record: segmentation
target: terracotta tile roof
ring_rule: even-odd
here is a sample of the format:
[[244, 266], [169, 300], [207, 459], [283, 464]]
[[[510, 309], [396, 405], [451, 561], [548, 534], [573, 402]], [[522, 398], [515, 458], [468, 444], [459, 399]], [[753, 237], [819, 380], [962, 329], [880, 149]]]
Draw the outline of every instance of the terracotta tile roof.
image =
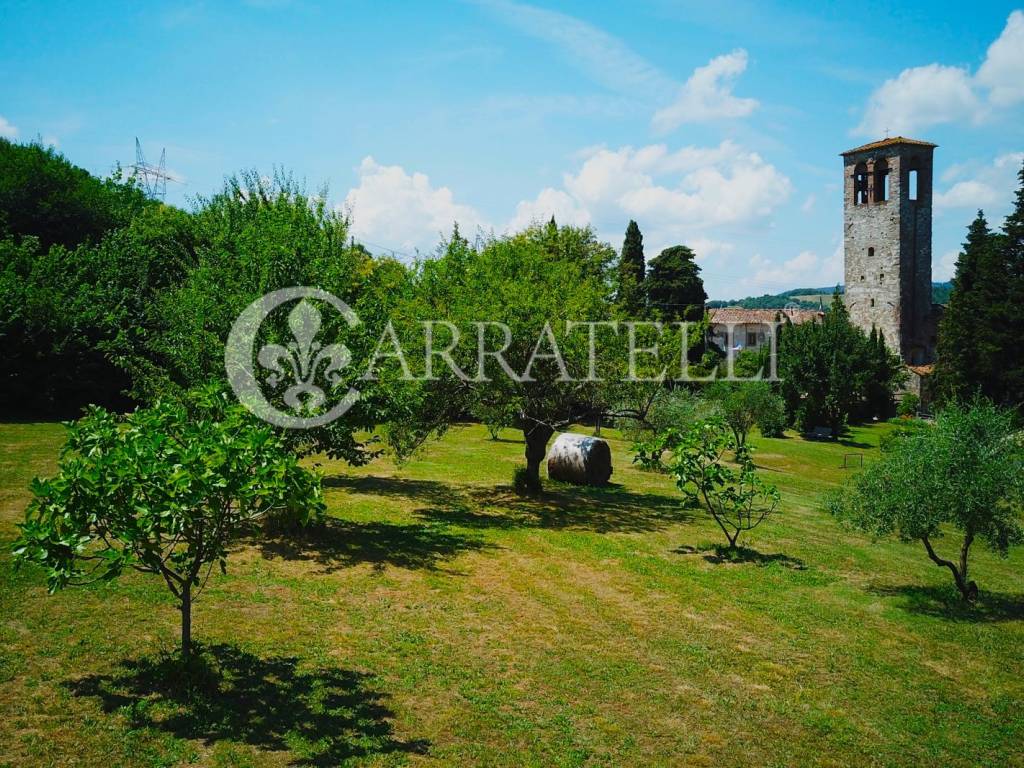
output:
[[934, 372], [934, 364], [928, 364], [924, 365], [908, 365], [907, 368], [915, 374], [922, 377], [930, 375]]
[[730, 307], [709, 310], [711, 324], [740, 323], [774, 323], [776, 319], [783, 320], [787, 318], [795, 324], [817, 320], [825, 316], [821, 310], [797, 309], [747, 309]]
[[936, 148], [938, 145], [930, 142], [912, 139], [900, 136], [896, 136], [869, 143], [841, 153], [842, 156], [868, 151], [880, 148], [903, 144]]

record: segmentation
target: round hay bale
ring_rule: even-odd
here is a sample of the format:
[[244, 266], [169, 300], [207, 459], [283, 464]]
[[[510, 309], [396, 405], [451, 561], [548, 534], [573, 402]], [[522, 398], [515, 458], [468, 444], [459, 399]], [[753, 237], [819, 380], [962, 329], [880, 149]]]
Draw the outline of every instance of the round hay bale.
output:
[[563, 433], [556, 438], [548, 454], [547, 465], [549, 478], [583, 485], [598, 486], [606, 484], [612, 474], [611, 452], [608, 443], [601, 439], [573, 433]]

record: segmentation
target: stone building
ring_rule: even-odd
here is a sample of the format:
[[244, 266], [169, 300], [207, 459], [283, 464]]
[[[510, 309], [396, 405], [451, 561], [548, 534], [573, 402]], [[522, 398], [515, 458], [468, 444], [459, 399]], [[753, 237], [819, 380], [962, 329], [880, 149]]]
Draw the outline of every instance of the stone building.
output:
[[821, 320], [824, 316], [824, 310], [792, 309], [746, 309], [735, 307], [709, 309], [710, 326], [709, 331], [710, 340], [722, 350], [756, 350], [769, 343], [778, 324], [788, 320], [795, 325], [805, 322]]
[[[932, 200], [934, 143], [894, 136], [844, 152], [844, 224], [845, 302], [852, 321], [867, 332], [874, 326], [882, 332], [888, 345], [900, 354], [906, 364], [925, 371], [934, 358], [937, 312], [932, 303]], [[919, 383], [912, 382], [911, 389], [919, 389]]]

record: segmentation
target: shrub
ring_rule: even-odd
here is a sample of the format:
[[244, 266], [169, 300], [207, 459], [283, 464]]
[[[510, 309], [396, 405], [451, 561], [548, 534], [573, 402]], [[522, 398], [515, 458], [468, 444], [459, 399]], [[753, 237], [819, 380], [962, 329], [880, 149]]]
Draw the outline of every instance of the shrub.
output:
[[685, 430], [670, 428], [646, 439], [634, 442], [631, 448], [634, 453], [633, 463], [648, 471], [657, 471], [662, 472], [666, 471], [663, 459], [665, 452], [673, 450], [682, 442]]
[[725, 422], [733, 432], [735, 444], [739, 447], [744, 446], [750, 430], [767, 410], [774, 407], [774, 401], [778, 398], [773, 393], [769, 384], [763, 381], [752, 381], [739, 383], [721, 383], [712, 385], [709, 389], [709, 396], [716, 402]]
[[784, 401], [779, 395], [771, 394], [765, 400], [757, 417], [757, 425], [762, 437], [779, 438], [783, 436], [785, 429], [789, 426]]
[[918, 395], [914, 393], [905, 393], [897, 406], [897, 415], [901, 417], [911, 417], [916, 416], [920, 405], [920, 399]]
[[928, 422], [920, 419], [910, 418], [896, 418], [889, 421], [896, 427], [879, 438], [879, 448], [884, 453], [890, 452], [901, 439], [911, 436], [931, 426]]
[[671, 390], [663, 389], [658, 392], [643, 422], [632, 419], [623, 419], [622, 434], [635, 443], [641, 443], [670, 429], [684, 430], [696, 422], [714, 415], [718, 410], [717, 404], [684, 387], [678, 387]]

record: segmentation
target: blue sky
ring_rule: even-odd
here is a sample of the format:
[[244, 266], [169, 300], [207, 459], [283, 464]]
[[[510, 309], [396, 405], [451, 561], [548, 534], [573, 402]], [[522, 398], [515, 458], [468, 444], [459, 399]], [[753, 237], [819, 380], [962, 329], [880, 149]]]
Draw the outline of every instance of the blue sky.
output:
[[242, 3], [2, 3], [0, 33], [0, 135], [53, 143], [72, 160], [101, 175], [133, 162], [136, 135], [153, 161], [166, 146], [168, 166], [183, 182], [169, 185], [168, 201], [180, 204], [218, 189], [225, 175], [241, 169], [289, 169], [314, 191], [327, 184], [331, 201], [352, 211], [355, 234], [378, 250], [429, 253], [456, 218], [464, 230], [505, 231], [537, 217], [589, 224], [618, 249], [628, 219], [639, 221], [650, 258], [662, 247], [682, 242], [696, 248], [711, 296], [725, 298], [802, 286], [834, 284], [841, 276], [841, 151], [892, 132], [937, 142], [935, 276], [946, 278], [974, 209], [982, 206], [996, 222], [1006, 214], [1024, 152], [1024, 14], [1012, 4], [923, 2], [835, 4], [739, 1], [530, 4], [500, 0], [469, 2], [263, 2]]

